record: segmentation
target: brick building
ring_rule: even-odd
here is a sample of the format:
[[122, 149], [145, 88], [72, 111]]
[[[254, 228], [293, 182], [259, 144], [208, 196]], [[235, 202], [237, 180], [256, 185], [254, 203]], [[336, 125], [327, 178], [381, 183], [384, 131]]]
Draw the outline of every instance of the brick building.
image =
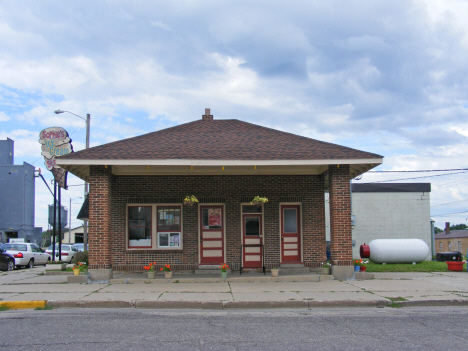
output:
[[[335, 277], [344, 278], [352, 276], [351, 219], [350, 204], [350, 179], [382, 163], [382, 156], [267, 128], [234, 119], [216, 120], [207, 108], [201, 120], [84, 150], [57, 158], [57, 164], [89, 183], [89, 258], [91, 279], [99, 280], [111, 278], [113, 270], [140, 270], [151, 261], [159, 265], [171, 264], [174, 270], [195, 269], [226, 262], [233, 268], [292, 266], [318, 268], [326, 257], [324, 192], [328, 187], [330, 195], [331, 258]], [[269, 202], [254, 207], [250, 203], [255, 196], [267, 197]], [[188, 195], [194, 195], [200, 201], [193, 205], [183, 205], [183, 199]]]
[[436, 253], [443, 252], [447, 252], [458, 251], [465, 255], [467, 254], [468, 246], [468, 230], [450, 230], [450, 223], [446, 221], [446, 226], [444, 231], [440, 233], [435, 234], [435, 245]]

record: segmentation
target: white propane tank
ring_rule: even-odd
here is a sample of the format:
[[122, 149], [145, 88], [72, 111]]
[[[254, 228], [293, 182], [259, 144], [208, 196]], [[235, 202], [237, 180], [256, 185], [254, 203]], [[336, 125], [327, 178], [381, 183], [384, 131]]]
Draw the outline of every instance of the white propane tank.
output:
[[428, 246], [422, 239], [376, 239], [369, 242], [370, 256], [370, 261], [377, 263], [416, 263], [424, 261], [428, 256], [430, 251]]

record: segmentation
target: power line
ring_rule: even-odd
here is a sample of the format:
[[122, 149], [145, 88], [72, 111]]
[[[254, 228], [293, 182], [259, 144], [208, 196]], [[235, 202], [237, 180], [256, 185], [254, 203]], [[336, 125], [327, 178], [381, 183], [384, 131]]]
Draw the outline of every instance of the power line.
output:
[[408, 180], [425, 178], [438, 177], [442, 176], [453, 175], [463, 173], [468, 173], [468, 169], [467, 171], [453, 173], [436, 175], [426, 176], [417, 177], [398, 179], [393, 179], [380, 181], [370, 182], [372, 183], [389, 182], [393, 181]]
[[463, 168], [459, 169], [451, 169], [433, 170], [419, 170], [401, 171], [374, 171], [369, 171], [366, 173], [405, 173], [424, 172], [439, 172], [458, 171], [468, 171], [468, 168]]
[[430, 206], [433, 207], [448, 206], [448, 205], [460, 203], [467, 202], [468, 200], [459, 200], [461, 201], [457, 201], [446, 203], [441, 204]]
[[468, 213], [468, 211], [461, 211], [463, 212], [458, 212], [445, 214], [435, 215], [431, 215], [431, 217], [442, 217], [455, 215], [460, 214]]

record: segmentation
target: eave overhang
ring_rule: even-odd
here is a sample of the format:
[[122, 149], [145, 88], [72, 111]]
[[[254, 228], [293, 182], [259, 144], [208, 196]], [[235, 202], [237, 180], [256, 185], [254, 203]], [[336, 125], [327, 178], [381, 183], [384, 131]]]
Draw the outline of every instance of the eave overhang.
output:
[[327, 171], [329, 165], [350, 165], [350, 179], [358, 176], [383, 163], [383, 158], [355, 159], [334, 159], [312, 160], [195, 160], [191, 159], [137, 160], [85, 160], [63, 159], [59, 157], [55, 160], [59, 166], [85, 181], [89, 181], [89, 171], [91, 166], [104, 166], [110, 168], [113, 175], [189, 175], [193, 176], [202, 175], [319, 175]]

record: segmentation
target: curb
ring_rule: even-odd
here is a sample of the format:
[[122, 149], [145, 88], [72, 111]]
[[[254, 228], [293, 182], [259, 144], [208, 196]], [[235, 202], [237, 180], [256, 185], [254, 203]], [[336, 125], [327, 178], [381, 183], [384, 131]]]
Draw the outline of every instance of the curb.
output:
[[84, 301], [66, 300], [58, 301], [54, 300], [44, 301], [4, 301], [0, 302], [0, 307], [5, 307], [9, 309], [16, 309], [41, 308], [48, 306], [56, 308], [126, 308], [149, 309], [185, 309], [218, 310], [253, 309], [275, 309], [279, 308], [290, 309], [334, 308], [371, 307], [383, 308], [386, 307], [430, 307], [468, 306], [468, 299], [464, 300], [438, 300], [416, 301], [402, 301], [394, 302], [382, 300], [380, 301], [355, 301], [351, 300], [345, 301], [302, 301], [298, 300], [278, 301], [155, 301], [139, 300], [121, 301], [117, 300], [113, 301]]
[[42, 308], [46, 306], [48, 302], [44, 301], [2, 301], [4, 302], [0, 302], [0, 307], [5, 307], [9, 309], [20, 309], [39, 308], [37, 307]]

